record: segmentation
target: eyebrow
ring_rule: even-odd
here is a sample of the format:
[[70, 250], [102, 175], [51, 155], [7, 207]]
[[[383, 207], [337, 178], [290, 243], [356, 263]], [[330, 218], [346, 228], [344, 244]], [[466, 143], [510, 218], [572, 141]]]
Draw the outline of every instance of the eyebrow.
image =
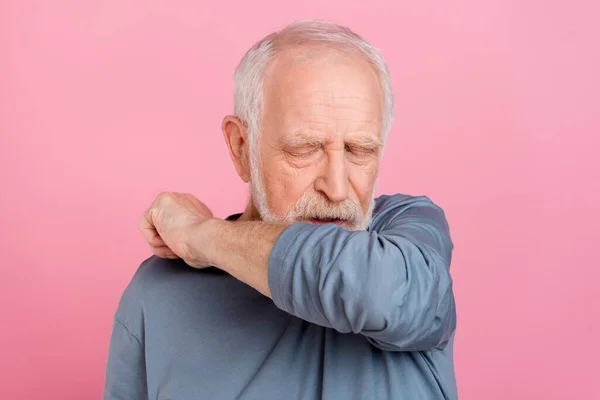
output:
[[297, 134], [286, 138], [282, 140], [283, 144], [287, 146], [293, 147], [308, 146], [319, 146], [325, 144], [325, 139], [323, 138], [307, 135], [301, 134]]

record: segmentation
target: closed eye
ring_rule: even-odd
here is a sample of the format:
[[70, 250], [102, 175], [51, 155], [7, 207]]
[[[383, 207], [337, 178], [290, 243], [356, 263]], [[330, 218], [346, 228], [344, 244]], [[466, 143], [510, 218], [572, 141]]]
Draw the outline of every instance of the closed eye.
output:
[[377, 151], [375, 148], [369, 147], [355, 146], [349, 145], [345, 145], [345, 150], [355, 156], [360, 157], [369, 157], [375, 155]]
[[307, 158], [319, 151], [320, 147], [316, 146], [312, 146], [310, 147], [306, 147], [292, 148], [285, 151], [291, 156], [297, 158]]

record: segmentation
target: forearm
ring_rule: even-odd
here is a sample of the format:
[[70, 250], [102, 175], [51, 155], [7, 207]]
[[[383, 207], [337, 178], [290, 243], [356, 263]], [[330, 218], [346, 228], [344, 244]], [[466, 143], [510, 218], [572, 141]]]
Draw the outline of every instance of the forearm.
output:
[[251, 286], [266, 296], [271, 297], [268, 282], [268, 270], [269, 256], [274, 245], [278, 238], [287, 226], [256, 221], [237, 221], [233, 222], [216, 219], [208, 221], [198, 232], [194, 240], [196, 246], [202, 246], [208, 254], [212, 264], [228, 273], [237, 279]]

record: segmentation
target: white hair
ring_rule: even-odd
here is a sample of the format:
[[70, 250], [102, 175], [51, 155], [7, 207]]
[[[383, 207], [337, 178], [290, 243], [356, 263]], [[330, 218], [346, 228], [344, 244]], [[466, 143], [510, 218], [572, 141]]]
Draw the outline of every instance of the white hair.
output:
[[381, 123], [382, 139], [384, 143], [392, 124], [394, 111], [394, 102], [392, 82], [386, 63], [377, 49], [348, 28], [326, 21], [316, 21], [308, 20], [294, 22], [280, 31], [268, 35], [253, 46], [246, 53], [236, 68], [234, 81], [234, 114], [245, 124], [248, 138], [253, 200], [264, 220], [277, 220], [268, 210], [261, 174], [259, 148], [259, 140], [263, 114], [263, 106], [265, 71], [270, 63], [282, 49], [304, 44], [321, 44], [342, 50], [362, 54], [377, 72], [383, 95], [383, 114]]
[[264, 72], [269, 64], [282, 49], [296, 45], [311, 43], [320, 43], [344, 50], [354, 51], [364, 55], [377, 71], [383, 95], [382, 137], [384, 140], [391, 127], [394, 113], [394, 100], [392, 82], [386, 63], [377, 49], [348, 28], [326, 21], [316, 21], [309, 20], [294, 22], [280, 31], [268, 35], [249, 49], [240, 62], [235, 71], [234, 106], [234, 114], [245, 123], [250, 140], [250, 147], [254, 144], [252, 139], [257, 138], [261, 127], [263, 107]]

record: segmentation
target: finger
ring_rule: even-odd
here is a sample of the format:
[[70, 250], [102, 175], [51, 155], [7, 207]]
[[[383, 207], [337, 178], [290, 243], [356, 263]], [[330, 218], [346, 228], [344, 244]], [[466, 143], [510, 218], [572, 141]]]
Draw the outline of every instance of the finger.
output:
[[176, 259], [180, 258], [167, 246], [156, 246], [158, 247], [151, 247], [153, 254], [161, 258]]
[[166, 246], [166, 244], [160, 236], [154, 225], [152, 217], [152, 209], [148, 209], [144, 214], [140, 222], [139, 228], [144, 238], [151, 247], [160, 246]]

